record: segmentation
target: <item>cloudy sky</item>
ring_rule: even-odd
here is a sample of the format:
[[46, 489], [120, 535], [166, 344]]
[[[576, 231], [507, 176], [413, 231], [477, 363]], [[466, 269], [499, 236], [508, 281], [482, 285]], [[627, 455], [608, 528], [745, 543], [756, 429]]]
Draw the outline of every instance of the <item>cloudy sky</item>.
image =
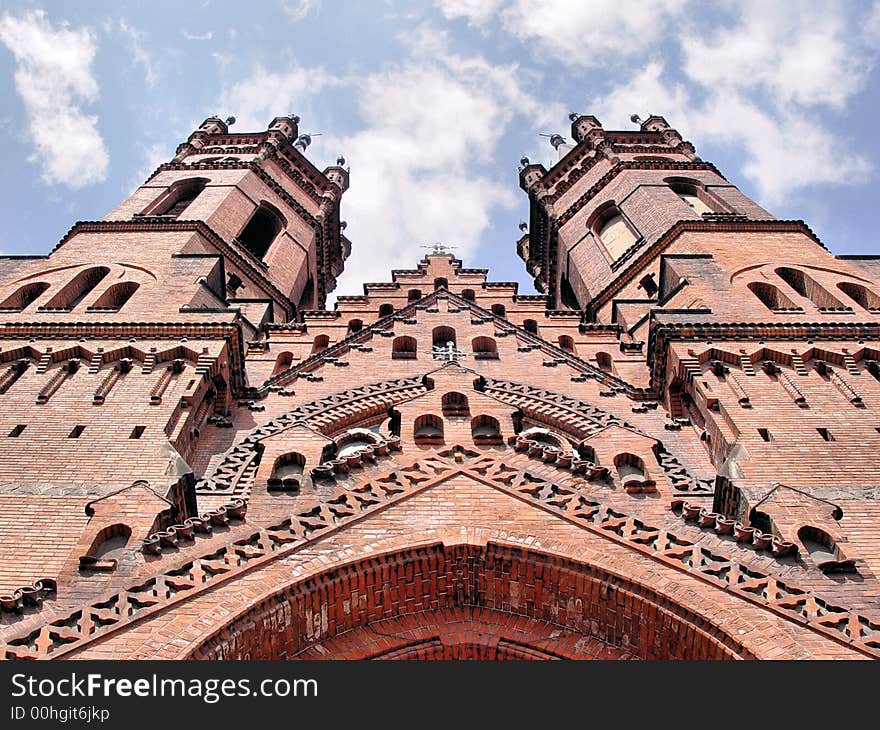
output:
[[9, 0], [0, 7], [0, 129], [7, 138], [0, 180], [4, 214], [0, 243], [1, 254], [46, 254], [75, 220], [98, 219], [146, 178], [206, 115], [237, 116], [234, 131], [262, 130], [276, 114], [299, 113], [302, 131], [319, 133], [306, 155], [321, 169], [343, 153], [352, 169], [352, 185], [342, 204], [354, 250], [336, 293], [360, 293], [363, 281], [388, 280], [391, 267], [411, 267], [424, 253], [420, 246], [437, 240], [453, 245], [467, 266], [491, 267], [493, 279], [520, 281], [522, 293], [534, 291], [514, 247], [518, 222], [528, 217], [526, 196], [517, 186], [517, 161], [524, 155], [551, 165], [554, 153], [540, 133], [569, 133], [568, 112], [593, 113], [609, 128], [631, 129], [630, 114], [662, 114], [733, 182], [781, 218], [804, 218], [836, 254], [880, 253], [873, 226], [880, 153], [875, 117], [880, 107], [880, 2], [644, 0], [380, 0], [195, 1], [35, 2]]

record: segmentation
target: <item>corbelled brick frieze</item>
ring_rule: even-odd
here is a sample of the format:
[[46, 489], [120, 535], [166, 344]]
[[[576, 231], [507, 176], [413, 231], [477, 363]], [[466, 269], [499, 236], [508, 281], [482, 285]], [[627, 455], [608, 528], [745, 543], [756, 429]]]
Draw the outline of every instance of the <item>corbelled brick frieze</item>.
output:
[[225, 121], [208, 117], [147, 182], [101, 220], [77, 223], [47, 257], [5, 257], [0, 264], [0, 657], [11, 660], [68, 658], [347, 659], [859, 659], [880, 657], [880, 462], [880, 268], [872, 257], [834, 257], [802, 221], [778, 221], [696, 153], [662, 117], [652, 116], [630, 131], [605, 130], [594, 116], [572, 115], [573, 144], [550, 170], [523, 159], [519, 178], [531, 208], [515, 247], [542, 294], [520, 293], [517, 282], [490, 281], [487, 268], [467, 268], [439, 242], [423, 259], [324, 307], [353, 245], [344, 236], [339, 204], [350, 182], [343, 157], [322, 172], [306, 158], [296, 116], [276, 117], [262, 133], [230, 133]]

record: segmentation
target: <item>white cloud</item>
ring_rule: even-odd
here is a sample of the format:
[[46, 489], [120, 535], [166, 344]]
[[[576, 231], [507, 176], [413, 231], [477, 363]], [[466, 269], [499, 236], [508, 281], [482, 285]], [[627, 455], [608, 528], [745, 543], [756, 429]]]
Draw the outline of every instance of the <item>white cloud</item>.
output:
[[30, 136], [36, 148], [34, 156], [42, 165], [42, 178], [49, 183], [61, 183], [75, 189], [106, 179], [109, 157], [97, 127], [97, 117], [83, 112], [79, 104], [96, 101], [100, 88], [90, 69], [96, 50], [93, 34], [86, 28], [72, 30], [65, 24], [56, 27], [51, 24], [43, 11], [35, 10], [18, 17], [4, 15], [0, 20], [0, 39], [14, 54], [16, 61], [15, 84], [27, 112]]
[[[117, 20], [115, 28], [126, 38], [129, 51], [134, 63], [143, 67], [144, 73], [144, 79], [148, 87], [153, 88], [158, 79], [158, 74], [152, 57], [147, 51], [143, 42], [143, 33], [135, 28], [127, 24], [125, 20]], [[115, 27], [110, 22], [107, 29], [111, 30]]]
[[275, 116], [296, 112], [302, 99], [315, 94], [327, 87], [340, 83], [339, 79], [320, 68], [294, 67], [282, 73], [270, 71], [258, 65], [249, 77], [224, 89], [219, 100], [218, 113], [222, 116], [229, 114], [236, 116], [238, 129], [264, 129]]
[[759, 89], [779, 104], [797, 103], [806, 105], [825, 104], [838, 108], [863, 87], [877, 54], [860, 41], [855, 18], [849, 18], [845, 6], [836, 3], [800, 1], [796, 12], [787, 4], [751, 0], [741, 6], [741, 14], [735, 27], [717, 29], [707, 42], [703, 34], [687, 34], [682, 37], [685, 74], [705, 87], [721, 86], [726, 89], [747, 90]]
[[681, 13], [686, 0], [639, 0], [638, 4], [619, 0], [488, 0], [434, 0], [447, 18], [466, 17], [473, 25], [484, 25], [499, 18], [503, 29], [526, 43], [534, 44], [535, 55], [548, 54], [570, 65], [589, 66], [612, 66], [622, 58], [640, 55], [660, 40], [670, 21]]
[[504, 0], [435, 0], [435, 4], [440, 8], [445, 17], [452, 19], [462, 17], [467, 18], [470, 23], [476, 25], [481, 25], [494, 15]]
[[475, 252], [496, 208], [510, 208], [519, 200], [507, 177], [499, 182], [486, 174], [484, 165], [494, 159], [499, 142], [517, 118], [540, 124], [565, 117], [561, 105], [543, 105], [523, 88], [524, 73], [515, 65], [498, 66], [477, 55], [458, 56], [447, 49], [445, 36], [423, 28], [409, 35], [411, 59], [395, 68], [356, 80], [359, 109], [365, 128], [346, 138], [325, 140], [325, 145], [336, 144], [352, 165], [352, 186], [343, 199], [343, 216], [350, 222], [346, 233], [354, 243], [353, 252], [339, 283], [339, 293], [359, 293], [361, 281], [388, 280], [388, 269], [413, 262], [424, 253], [419, 247], [437, 240], [456, 246], [456, 256], [466, 259]]
[[188, 40], [199, 41], [203, 41], [212, 40], [214, 35], [212, 31], [207, 31], [203, 33], [190, 33], [182, 29], [181, 33], [184, 38]]
[[780, 203], [790, 192], [809, 185], [857, 183], [865, 180], [871, 167], [865, 158], [848, 150], [844, 139], [828, 132], [814, 116], [785, 105], [766, 104], [761, 108], [736, 89], [703, 90], [701, 95], [695, 94], [682, 83], [675, 83], [665, 76], [660, 62], [652, 62], [630, 80], [613, 88], [610, 92], [594, 98], [588, 108], [594, 111], [607, 128], [631, 128], [628, 118], [634, 112], [644, 117], [651, 113], [661, 114], [686, 137], [704, 145], [714, 142], [734, 147], [742, 152], [744, 157], [742, 172], [757, 185], [762, 200], [768, 204]]
[[125, 193], [128, 194], [140, 187], [160, 164], [170, 161], [174, 156], [176, 146], [157, 142], [142, 148], [141, 153], [142, 164], [140, 168], [127, 183]]

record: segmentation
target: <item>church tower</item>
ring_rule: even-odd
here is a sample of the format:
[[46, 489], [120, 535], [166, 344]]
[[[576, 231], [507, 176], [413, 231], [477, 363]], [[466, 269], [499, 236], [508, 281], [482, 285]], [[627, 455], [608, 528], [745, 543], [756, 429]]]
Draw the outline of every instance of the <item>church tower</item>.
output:
[[48, 256], [0, 259], [0, 658], [395, 659], [781, 659], [880, 657], [880, 543], [877, 538], [880, 430], [880, 269], [875, 258], [832, 256], [803, 222], [778, 220], [742, 193], [659, 116], [650, 116], [637, 131], [606, 131], [593, 116], [573, 115], [571, 145], [554, 135], [560, 158], [549, 170], [523, 159], [519, 181], [529, 197], [530, 222], [516, 246], [542, 294], [522, 294], [515, 282], [493, 281], [486, 269], [468, 268], [439, 243], [423, 259], [324, 306], [350, 248], [338, 212], [349, 179], [342, 160], [321, 172], [308, 161], [296, 117], [277, 117], [263, 133], [230, 133], [227, 123], [211, 116], [137, 191], [100, 221], [77, 223]]

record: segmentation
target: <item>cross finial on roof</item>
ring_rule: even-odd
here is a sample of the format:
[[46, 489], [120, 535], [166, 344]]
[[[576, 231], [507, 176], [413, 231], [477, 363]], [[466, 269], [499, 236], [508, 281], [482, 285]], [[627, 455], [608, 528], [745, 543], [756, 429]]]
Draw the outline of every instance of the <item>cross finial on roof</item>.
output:
[[447, 253], [451, 250], [457, 248], [456, 246], [446, 245], [440, 242], [434, 242], [420, 247], [427, 249], [431, 249], [431, 254], [438, 255], [442, 255]]

